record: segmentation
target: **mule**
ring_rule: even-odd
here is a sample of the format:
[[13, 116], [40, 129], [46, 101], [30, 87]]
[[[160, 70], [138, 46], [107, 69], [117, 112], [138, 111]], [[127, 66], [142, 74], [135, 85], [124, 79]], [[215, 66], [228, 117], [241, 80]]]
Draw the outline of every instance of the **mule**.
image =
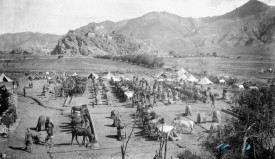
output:
[[93, 140], [94, 142], [95, 136], [96, 135], [92, 134], [91, 129], [89, 126], [87, 128], [83, 128], [75, 127], [72, 129], [72, 136], [71, 145], [73, 145], [73, 142], [74, 136], [79, 146], [79, 143], [77, 139], [78, 136], [83, 136], [83, 139], [82, 144], [85, 144], [85, 140], [87, 136], [89, 139], [90, 144]]

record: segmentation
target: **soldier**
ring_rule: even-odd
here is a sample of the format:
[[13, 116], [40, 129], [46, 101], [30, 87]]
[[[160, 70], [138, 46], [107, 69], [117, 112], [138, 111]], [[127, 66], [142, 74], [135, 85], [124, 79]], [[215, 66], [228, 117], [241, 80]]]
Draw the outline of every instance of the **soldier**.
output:
[[17, 88], [21, 87], [19, 85], [19, 81], [16, 81]]
[[157, 107], [156, 98], [157, 100], [157, 95], [155, 94], [153, 94], [153, 105], [152, 106], [156, 105]]
[[31, 153], [33, 141], [33, 137], [28, 127], [27, 129], [27, 133], [25, 135], [25, 146], [26, 144], [25, 150], [30, 153]]
[[[48, 134], [45, 140], [45, 145], [47, 149], [48, 145], [50, 149], [51, 148], [53, 147], [53, 132], [54, 126], [51, 120], [49, 122], [49, 126], [47, 130], [47, 134]], [[50, 144], [49, 142], [50, 140]]]
[[27, 88], [23, 87], [23, 92], [25, 98], [26, 95], [26, 89]]
[[215, 101], [214, 95], [210, 94], [211, 103], [211, 107], [214, 107], [215, 109], [215, 103], [214, 105]]

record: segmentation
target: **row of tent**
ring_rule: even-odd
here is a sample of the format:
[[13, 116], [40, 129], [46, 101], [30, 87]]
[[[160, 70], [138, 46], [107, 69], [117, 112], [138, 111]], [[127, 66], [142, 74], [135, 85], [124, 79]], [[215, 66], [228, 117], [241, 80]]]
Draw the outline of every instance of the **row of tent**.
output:
[[[182, 68], [178, 71], [177, 72], [177, 77], [178, 75], [177, 79], [179, 80], [183, 79], [182, 80], [195, 83], [202, 85], [214, 84], [212, 83], [214, 82], [212, 82], [206, 77], [204, 77], [201, 79], [200, 80], [196, 78], [191, 74], [187, 72], [187, 71]], [[172, 81], [172, 79], [167, 78], [167, 77], [163, 72], [162, 72], [155, 77], [159, 78], [162, 77], [166, 78], [168, 79], [166, 80], [168, 81]], [[165, 81], [162, 79], [158, 79], [158, 81]]]

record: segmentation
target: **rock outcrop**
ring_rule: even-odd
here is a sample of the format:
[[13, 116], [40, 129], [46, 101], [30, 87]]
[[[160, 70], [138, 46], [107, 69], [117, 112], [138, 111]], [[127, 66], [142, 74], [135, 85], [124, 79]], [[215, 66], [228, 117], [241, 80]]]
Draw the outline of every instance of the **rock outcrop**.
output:
[[63, 37], [59, 40], [57, 45], [51, 54], [54, 55], [75, 56], [76, 55], [88, 56], [101, 55], [111, 54], [112, 55], [120, 55], [131, 54], [135, 53], [138, 49], [138, 45], [134, 43], [129, 39], [122, 35], [115, 32], [109, 32], [103, 27], [105, 26], [95, 23], [90, 23], [88, 25], [75, 30], [71, 30]]

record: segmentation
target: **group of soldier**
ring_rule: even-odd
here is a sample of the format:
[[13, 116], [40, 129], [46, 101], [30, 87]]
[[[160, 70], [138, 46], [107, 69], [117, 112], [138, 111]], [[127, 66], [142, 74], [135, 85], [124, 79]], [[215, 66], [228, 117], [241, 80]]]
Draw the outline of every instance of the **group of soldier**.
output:
[[[53, 139], [54, 129], [54, 125], [51, 119], [48, 117], [45, 118], [45, 116], [40, 116], [38, 120], [37, 126], [36, 127], [36, 131], [41, 131], [45, 130], [47, 132], [47, 136], [44, 143], [45, 146], [51, 148], [53, 147]], [[41, 133], [36, 133], [30, 130], [30, 128], [27, 128], [27, 131], [25, 135], [25, 150], [30, 153], [32, 152], [32, 147], [34, 143], [37, 144], [41, 144]], [[45, 123], [44, 121], [45, 119]]]
[[91, 79], [91, 86], [94, 93], [94, 105], [101, 105], [102, 103], [102, 97], [106, 99], [107, 106], [108, 105], [110, 104], [110, 97], [109, 92], [106, 86], [101, 77], [100, 76], [97, 80], [95, 76], [92, 76]]

